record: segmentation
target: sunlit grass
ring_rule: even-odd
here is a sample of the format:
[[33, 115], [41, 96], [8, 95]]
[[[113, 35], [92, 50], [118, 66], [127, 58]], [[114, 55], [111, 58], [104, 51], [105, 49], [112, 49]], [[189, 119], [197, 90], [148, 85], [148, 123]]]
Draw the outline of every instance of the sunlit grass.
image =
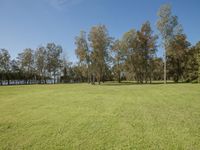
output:
[[79, 149], [148, 149], [200, 149], [200, 86], [197, 84], [171, 84], [165, 85], [161, 84], [145, 85], [128, 84], [122, 83], [121, 86], [116, 83], [106, 83], [102, 85], [74, 84], [66, 85], [42, 85], [20, 86], [10, 86], [0, 87], [0, 149]]

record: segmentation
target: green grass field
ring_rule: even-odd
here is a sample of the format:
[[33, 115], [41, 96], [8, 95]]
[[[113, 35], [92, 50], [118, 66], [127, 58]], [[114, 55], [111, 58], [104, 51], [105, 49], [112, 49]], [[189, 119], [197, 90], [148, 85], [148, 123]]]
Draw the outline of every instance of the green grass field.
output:
[[64, 85], [41, 85], [19, 86], [10, 86], [0, 87], [0, 149], [39, 149], [43, 150], [58, 149], [83, 149], [87, 150], [102, 149], [153, 149], [170, 149], [168, 150], [181, 149], [196, 150], [200, 149], [200, 85], [196, 84], [172, 84], [164, 85], [160, 84], [148, 85], [128, 85], [107, 84], [94, 86], [86, 84], [68, 84]]

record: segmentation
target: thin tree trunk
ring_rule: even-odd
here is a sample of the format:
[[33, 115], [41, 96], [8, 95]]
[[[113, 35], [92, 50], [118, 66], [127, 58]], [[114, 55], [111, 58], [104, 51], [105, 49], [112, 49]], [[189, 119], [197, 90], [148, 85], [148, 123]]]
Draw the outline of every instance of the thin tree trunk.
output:
[[101, 76], [99, 75], [97, 75], [97, 81], [100, 86]]
[[87, 78], [88, 82], [87, 80], [88, 84], [91, 82], [90, 79], [89, 66], [88, 64], [87, 66]]
[[164, 59], [164, 84], [168, 83], [167, 82], [167, 79], [166, 72], [167, 74], [166, 69], [166, 48], [165, 46]]
[[121, 83], [120, 71], [119, 73], [118, 71], [118, 82]]
[[53, 73], [54, 79], [53, 80], [53, 84], [55, 84], [55, 72]]
[[2, 80], [3, 82], [3, 80], [3, 76], [0, 82], [1, 87], [3, 84]]
[[119, 84], [121, 81], [120, 70], [120, 66], [119, 68], [120, 65], [118, 60], [118, 80]]
[[95, 75], [93, 75], [93, 84], [95, 84]]

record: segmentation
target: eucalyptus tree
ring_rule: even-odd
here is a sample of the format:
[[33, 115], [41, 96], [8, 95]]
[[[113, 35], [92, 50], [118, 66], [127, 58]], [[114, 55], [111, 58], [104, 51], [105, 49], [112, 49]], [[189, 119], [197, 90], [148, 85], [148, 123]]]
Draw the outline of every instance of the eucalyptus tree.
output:
[[12, 59], [14, 60], [11, 60], [10, 64], [11, 70], [11, 78], [13, 82], [13, 84], [19, 84], [21, 79], [22, 79], [22, 75], [23, 73], [20, 68], [19, 65], [19, 61], [15, 60], [17, 59]]
[[148, 21], [146, 21], [142, 26], [140, 30], [140, 31], [137, 32], [138, 40], [138, 45], [140, 60], [137, 61], [140, 61], [142, 63], [140, 67], [141, 67], [141, 73], [143, 73], [143, 80], [147, 83], [149, 79], [151, 83], [152, 78], [153, 66], [153, 59], [155, 58], [157, 49], [157, 44], [156, 44], [158, 37], [158, 36], [153, 34], [153, 30], [151, 29], [150, 22]]
[[184, 71], [183, 75], [184, 79], [186, 82], [190, 82], [194, 81], [198, 79], [198, 59], [197, 61], [198, 55], [198, 50], [197, 45], [195, 46], [193, 46], [187, 49], [186, 52], [185, 56], [184, 57]]
[[61, 71], [61, 54], [63, 50], [61, 46], [59, 45], [54, 44], [56, 43], [48, 43], [46, 47], [47, 53], [47, 66], [46, 66], [49, 73], [50, 78], [51, 77], [53, 76], [53, 82], [55, 85], [56, 81], [56, 77], [58, 77]]
[[88, 38], [90, 42], [91, 50], [91, 64], [93, 75], [94, 78], [96, 76], [98, 82], [100, 85], [100, 83], [103, 79], [104, 73], [105, 75], [106, 65], [109, 60], [109, 49], [111, 41], [111, 38], [108, 33], [107, 29], [105, 25], [98, 25], [93, 27], [92, 27], [89, 34], [89, 38]]
[[168, 65], [169, 76], [171, 76], [174, 81], [177, 82], [178, 82], [181, 78], [183, 82], [184, 80], [184, 73], [186, 70], [187, 64], [187, 60], [189, 56], [188, 53], [189, 48], [190, 44], [187, 40], [187, 39], [186, 35], [182, 34], [180, 34], [175, 36], [168, 47], [167, 58], [168, 62], [167, 67]]
[[46, 83], [46, 76], [45, 78], [46, 74], [47, 60], [47, 52], [45, 47], [41, 46], [42, 47], [37, 48], [35, 52], [35, 63], [36, 71], [39, 77], [40, 83], [42, 83], [42, 81]]
[[7, 83], [10, 84], [10, 79], [9, 75], [10, 69], [10, 55], [8, 51], [9, 50], [3, 49], [1, 49], [0, 52], [0, 79], [1, 77], [0, 82], [1, 80], [0, 84], [2, 85], [3, 84], [3, 80], [5, 79], [9, 82]]
[[199, 41], [196, 45], [197, 52], [197, 56], [198, 68], [198, 83], [200, 83], [200, 43]]
[[18, 54], [18, 59], [20, 66], [20, 68], [23, 72], [26, 85], [27, 84], [29, 83], [29, 84], [31, 83], [31, 79], [32, 79], [35, 77], [33, 76], [34, 72], [34, 51], [32, 49], [28, 48], [27, 48], [23, 50], [23, 52]]
[[118, 40], [117, 40], [113, 42], [112, 47], [111, 49], [114, 54], [113, 53], [113, 57], [114, 67], [113, 65], [114, 70], [114, 74], [118, 75], [117, 76], [118, 81], [120, 84], [121, 80], [121, 74], [123, 70], [124, 58], [124, 53], [122, 45], [122, 41]]
[[131, 30], [125, 33], [124, 34], [121, 40], [122, 48], [124, 52], [125, 61], [125, 65], [126, 75], [131, 77], [129, 77], [129, 79], [133, 79], [137, 80], [138, 69], [137, 71], [138, 63], [137, 58], [134, 56], [136, 56], [138, 44], [137, 39], [137, 31], [135, 29], [131, 29]]
[[86, 76], [89, 84], [90, 81], [91, 75], [90, 71], [91, 73], [90, 67], [91, 69], [90, 59], [90, 55], [89, 46], [87, 40], [86, 32], [82, 31], [81, 31], [79, 36], [76, 37], [75, 40], [76, 49], [75, 50], [76, 56], [78, 57], [80, 64], [81, 66], [82, 64], [82, 72], [84, 72], [86, 67], [86, 71], [86, 73], [87, 71]]
[[153, 80], [157, 81], [162, 80], [163, 80], [163, 59], [158, 57], [156, 57], [154, 58], [153, 59], [152, 67], [153, 69], [152, 68], [153, 72], [152, 71], [153, 75], [152, 76]]
[[178, 22], [178, 17], [174, 15], [172, 15], [171, 6], [169, 4], [165, 4], [159, 9], [158, 14], [158, 16], [159, 18], [157, 22], [157, 27], [160, 32], [160, 33], [162, 37], [164, 49], [164, 83], [168, 82], [167, 81], [167, 50], [170, 44], [170, 43], [174, 37], [174, 35], [180, 34], [182, 31], [181, 25]]

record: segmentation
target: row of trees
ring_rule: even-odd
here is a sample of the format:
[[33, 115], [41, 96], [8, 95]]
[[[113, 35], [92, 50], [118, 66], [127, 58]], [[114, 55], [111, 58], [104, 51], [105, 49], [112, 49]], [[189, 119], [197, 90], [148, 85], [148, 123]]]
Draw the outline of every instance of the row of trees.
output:
[[123, 74], [129, 80], [134, 80], [139, 83], [150, 82], [153, 80], [164, 80], [164, 84], [167, 80], [174, 80], [175, 82], [182, 81], [190, 82], [196, 80], [200, 77], [198, 73], [199, 63], [199, 43], [194, 46], [191, 45], [183, 31], [181, 24], [179, 24], [177, 16], [172, 15], [171, 9], [170, 5], [163, 5], [158, 12], [158, 16], [157, 27], [162, 38], [162, 45], [164, 49], [164, 57], [160, 58], [156, 56], [157, 48], [158, 48], [157, 43], [158, 36], [154, 34], [148, 21], [142, 25], [140, 30], [132, 29], [124, 34], [121, 39], [115, 40], [108, 35], [108, 31], [104, 25], [99, 25], [92, 28], [87, 37], [85, 32], [81, 31], [79, 36], [76, 37], [76, 54], [79, 59], [81, 65], [86, 67], [88, 80], [89, 82], [94, 81], [90, 79], [97, 79], [99, 83], [104, 80], [107, 73], [106, 70], [110, 69], [115, 78], [120, 82]]
[[19, 53], [17, 59], [13, 59], [12, 61], [9, 53], [7, 49], [1, 49], [0, 54], [0, 83], [1, 85], [6, 84], [21, 84], [42, 83], [47, 83], [49, 79], [55, 83], [56, 81], [56, 77], [59, 76], [60, 72], [60, 68], [62, 64], [61, 55], [62, 51], [62, 47], [53, 43], [49, 43], [46, 47], [40, 47], [34, 51], [30, 48], [24, 49], [22, 53]]
[[200, 42], [193, 46], [191, 45], [183, 31], [181, 24], [179, 24], [177, 16], [172, 15], [171, 9], [170, 5], [163, 5], [158, 12], [158, 16], [157, 27], [162, 39], [162, 45], [165, 51], [163, 57], [158, 57], [157, 54], [158, 45], [157, 43], [159, 36], [154, 34], [149, 21], [146, 21], [139, 30], [131, 29], [127, 32], [119, 39], [115, 39], [109, 35], [108, 31], [105, 25], [98, 25], [91, 28], [89, 34], [83, 31], [75, 38], [75, 43], [76, 47], [75, 52], [79, 60], [76, 64], [66, 61], [66, 60], [62, 53], [63, 51], [62, 47], [53, 43], [49, 43], [45, 46], [41, 46], [35, 50], [29, 48], [20, 53], [16, 59], [12, 60], [7, 49], [0, 49], [0, 84], [27, 84], [38, 83], [81, 82], [88, 82], [93, 84], [97, 81], [98, 83], [110, 80], [117, 80], [119, 83], [122, 80], [133, 80], [139, 83], [150, 83], [154, 80], [164, 80], [164, 84], [168, 80], [180, 81], [185, 82], [200, 81]]
[[151, 81], [154, 79], [163, 79], [160, 75], [162, 71], [162, 59], [156, 57], [156, 52], [157, 48], [156, 44], [157, 36], [153, 34], [149, 21], [142, 25], [141, 30], [137, 31], [135, 29], [131, 29], [129, 32], [125, 33], [121, 40], [114, 40], [108, 35], [108, 31], [104, 25], [99, 25], [92, 28], [88, 36], [88, 41], [85, 32], [81, 31], [80, 35], [76, 37], [76, 54], [80, 61], [80, 65], [86, 66], [88, 82], [94, 82], [96, 78], [98, 82], [106, 80], [109, 72], [106, 70], [111, 70], [111, 73], [120, 83], [123, 72], [128, 80], [135, 80], [140, 83]]

